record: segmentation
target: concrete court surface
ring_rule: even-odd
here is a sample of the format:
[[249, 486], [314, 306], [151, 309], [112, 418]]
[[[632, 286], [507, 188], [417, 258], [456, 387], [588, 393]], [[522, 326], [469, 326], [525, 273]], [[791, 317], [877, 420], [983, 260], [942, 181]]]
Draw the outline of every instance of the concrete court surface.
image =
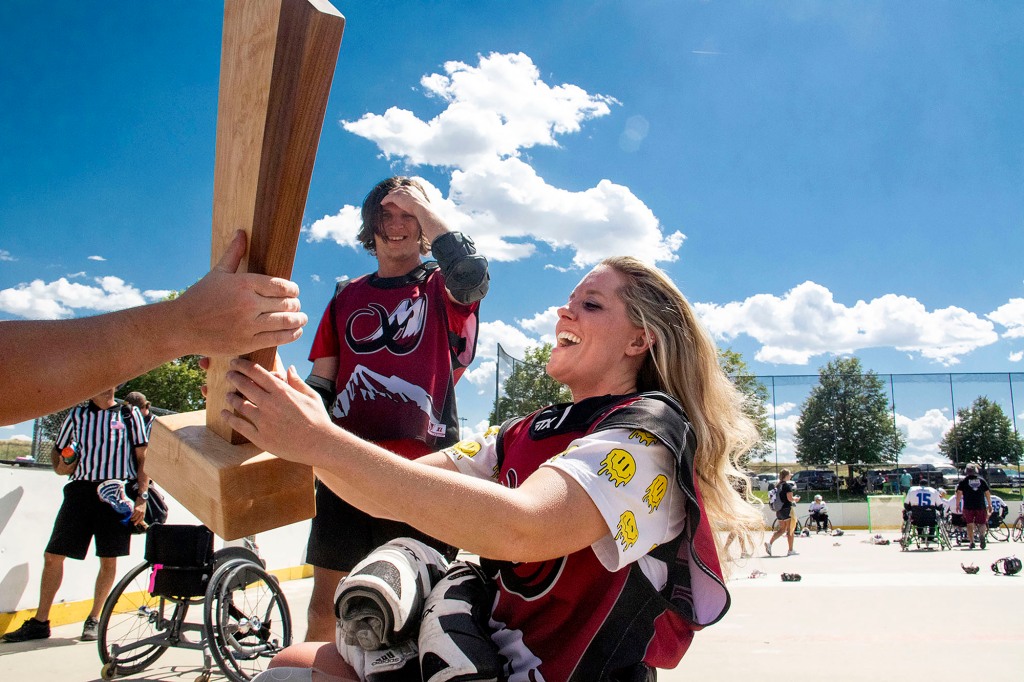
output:
[[[882, 534], [893, 543], [887, 546], [873, 544], [871, 532], [854, 530], [836, 538], [822, 535], [796, 539], [797, 557], [766, 557], [760, 544], [753, 558], [737, 561], [729, 582], [733, 607], [722, 621], [699, 633], [677, 669], [658, 672], [660, 682], [766, 679], [812, 680], [816, 682], [919, 679], [1020, 679], [1024, 663], [1024, 572], [1013, 577], [994, 575], [989, 565], [998, 558], [1015, 554], [1024, 557], [1024, 544], [991, 542], [986, 550], [918, 551], [900, 552], [895, 531]], [[28, 680], [72, 682], [99, 680], [100, 664], [95, 643], [78, 641], [81, 623], [56, 628], [50, 640], [14, 644], [0, 643], [0, 682]], [[192, 682], [198, 675], [203, 655], [197, 651], [170, 649], [152, 668], [123, 680]], [[305, 631], [304, 612], [311, 586], [311, 579], [284, 582], [298, 641]], [[782, 572], [800, 573], [801, 582], [781, 582]], [[980, 565], [977, 576], [962, 572], [960, 563]], [[785, 553], [784, 539], [774, 543], [775, 554]], [[754, 570], [766, 572], [766, 577], [750, 578]], [[215, 669], [213, 680], [226, 679]]]

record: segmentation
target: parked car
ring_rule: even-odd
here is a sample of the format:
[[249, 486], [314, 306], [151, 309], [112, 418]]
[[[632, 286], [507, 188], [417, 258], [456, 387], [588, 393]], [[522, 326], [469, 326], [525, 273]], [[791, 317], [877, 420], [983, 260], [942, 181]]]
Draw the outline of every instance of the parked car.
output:
[[34, 466], [38, 463], [35, 458], [29, 455], [30, 456], [22, 456], [16, 457], [13, 461], [13, 466]]
[[757, 483], [756, 487], [762, 491], [766, 491], [773, 487], [778, 485], [778, 476], [774, 473], [763, 473], [756, 476]]
[[835, 473], [831, 471], [803, 470], [795, 473], [791, 479], [798, 491], [811, 490], [834, 490], [837, 486], [837, 477]]
[[1019, 485], [1019, 478], [1016, 472], [997, 467], [987, 467], [981, 475], [987, 481], [990, 486], [997, 487], [1009, 487], [1014, 484]]
[[944, 477], [939, 468], [931, 464], [922, 464], [911, 466], [905, 468], [906, 472], [911, 474], [913, 485], [924, 484], [934, 487], [938, 487], [944, 485]]
[[942, 485], [947, 488], [956, 486], [962, 477], [959, 471], [955, 467], [949, 466], [942, 466], [937, 468], [942, 474]]

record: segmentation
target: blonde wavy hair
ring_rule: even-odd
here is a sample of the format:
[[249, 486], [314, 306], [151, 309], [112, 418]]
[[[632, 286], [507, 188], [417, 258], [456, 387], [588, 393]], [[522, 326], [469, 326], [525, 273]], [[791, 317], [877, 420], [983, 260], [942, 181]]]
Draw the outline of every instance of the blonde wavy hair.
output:
[[[626, 284], [618, 291], [633, 325], [643, 328], [654, 342], [639, 371], [636, 384], [639, 391], [657, 390], [671, 395], [681, 403], [694, 428], [697, 444], [694, 467], [711, 527], [717, 531], [726, 531], [741, 541], [741, 547], [753, 546], [754, 534], [762, 533], [764, 524], [759, 505], [750, 493], [750, 481], [739, 468], [740, 457], [760, 440], [756, 427], [743, 411], [745, 397], [720, 368], [717, 348], [709, 334], [698, 321], [690, 304], [668, 276], [660, 270], [631, 257], [612, 257], [601, 262], [621, 274]], [[714, 534], [724, 570], [727, 566], [719, 533]]]

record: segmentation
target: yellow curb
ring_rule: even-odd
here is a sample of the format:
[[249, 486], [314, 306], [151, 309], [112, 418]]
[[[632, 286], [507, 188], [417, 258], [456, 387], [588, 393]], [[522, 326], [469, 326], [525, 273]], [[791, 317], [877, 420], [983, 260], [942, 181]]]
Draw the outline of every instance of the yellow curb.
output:
[[[53, 628], [77, 622], [84, 622], [92, 609], [92, 599], [79, 601], [55, 603], [50, 610], [50, 627]], [[17, 611], [0, 613], [0, 636], [18, 628], [24, 620], [33, 617], [36, 613], [36, 609], [27, 609]], [[313, 566], [306, 564], [298, 566], [267, 571], [282, 582], [313, 577]]]

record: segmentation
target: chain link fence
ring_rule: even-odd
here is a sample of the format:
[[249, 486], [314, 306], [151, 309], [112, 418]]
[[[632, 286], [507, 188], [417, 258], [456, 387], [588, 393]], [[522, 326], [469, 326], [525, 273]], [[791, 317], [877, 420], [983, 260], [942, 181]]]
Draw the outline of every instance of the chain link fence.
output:
[[[39, 463], [49, 466], [51, 453], [54, 447], [54, 441], [58, 435], [65, 416], [69, 413], [71, 408], [69, 408], [58, 412], [36, 418], [33, 423], [33, 434], [30, 455]], [[173, 411], [151, 406], [149, 411], [158, 417], [176, 413]], [[124, 401], [118, 400], [119, 405]]]
[[[894, 425], [906, 439], [906, 446], [891, 466], [895, 467], [923, 462], [946, 460], [939, 452], [938, 445], [948, 430], [956, 423], [958, 410], [970, 407], [978, 397], [985, 397], [999, 406], [1010, 421], [1015, 434], [1019, 433], [1018, 424], [1024, 417], [1024, 373], [952, 373], [884, 374], [874, 373], [884, 383], [889, 400], [889, 412]], [[805, 403], [819, 383], [819, 374], [801, 375], [753, 375], [766, 389], [768, 400], [765, 405], [769, 422], [775, 432], [774, 442], [767, 443], [765, 460], [756, 469], [778, 468], [778, 463], [797, 463], [794, 435]], [[498, 424], [515, 414], [503, 414], [503, 406], [510, 404], [505, 387], [511, 377], [528, 373], [544, 372], [542, 367], [531, 365], [510, 355], [499, 344], [497, 356], [495, 402]], [[846, 464], [835, 465], [837, 476], [846, 476]], [[878, 468], [877, 463], [859, 468]]]

